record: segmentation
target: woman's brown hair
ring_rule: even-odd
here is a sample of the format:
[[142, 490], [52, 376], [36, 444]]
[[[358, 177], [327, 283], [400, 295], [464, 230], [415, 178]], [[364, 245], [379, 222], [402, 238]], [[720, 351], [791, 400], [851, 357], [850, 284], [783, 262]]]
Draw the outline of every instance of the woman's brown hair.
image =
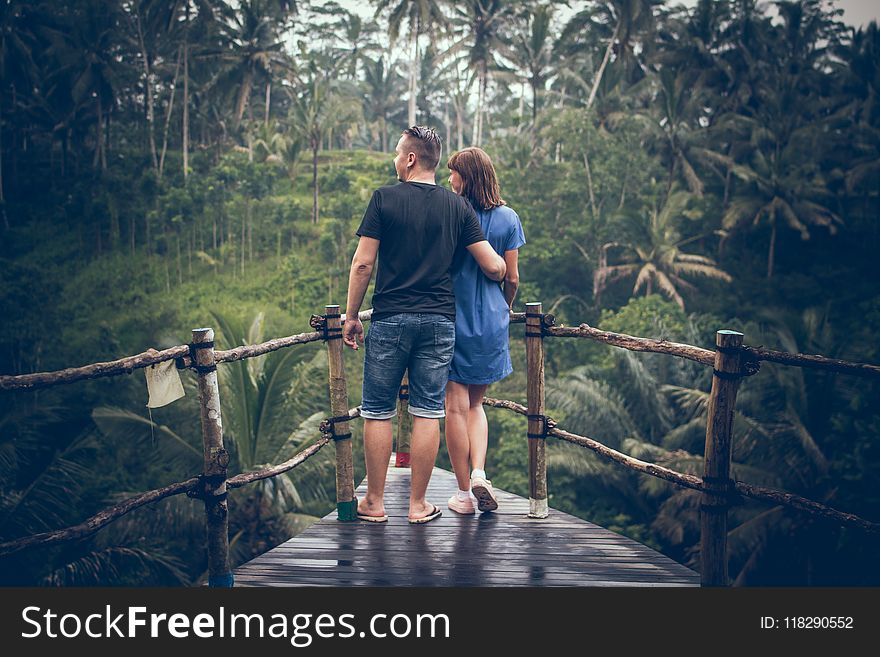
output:
[[448, 159], [447, 166], [450, 170], [457, 172], [461, 178], [462, 184], [461, 195], [468, 199], [476, 210], [489, 210], [506, 204], [500, 194], [500, 189], [495, 169], [490, 158], [486, 152], [477, 147], [468, 147], [455, 153]]

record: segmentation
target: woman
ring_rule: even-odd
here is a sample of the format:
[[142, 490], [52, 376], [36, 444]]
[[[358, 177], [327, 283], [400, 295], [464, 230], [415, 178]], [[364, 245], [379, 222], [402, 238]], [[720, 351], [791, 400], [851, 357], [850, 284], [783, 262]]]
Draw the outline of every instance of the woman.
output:
[[447, 163], [450, 173], [449, 181], [453, 190], [467, 199], [475, 210], [486, 238], [507, 263], [507, 274], [501, 286], [485, 276], [469, 253], [453, 271], [456, 306], [456, 340], [446, 393], [446, 442], [459, 490], [448, 501], [449, 508], [461, 514], [474, 514], [475, 506], [481, 511], [492, 511], [498, 508], [496, 496], [485, 471], [488, 429], [482, 401], [488, 385], [504, 378], [512, 372], [508, 335], [509, 315], [518, 287], [518, 249], [526, 243], [519, 216], [501, 198], [496, 172], [488, 155], [481, 148], [471, 147], [455, 153]]

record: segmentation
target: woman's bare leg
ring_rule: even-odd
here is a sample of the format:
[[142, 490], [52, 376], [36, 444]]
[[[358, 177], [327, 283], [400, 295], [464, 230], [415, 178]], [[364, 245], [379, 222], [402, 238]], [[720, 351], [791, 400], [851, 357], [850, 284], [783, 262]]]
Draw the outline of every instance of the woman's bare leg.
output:
[[470, 469], [485, 470], [486, 457], [488, 444], [488, 429], [487, 420], [482, 403], [482, 401], [489, 384], [473, 384], [467, 386], [468, 397], [467, 428], [467, 434], [469, 439]]
[[447, 447], [450, 459], [460, 490], [470, 490], [470, 480], [469, 457], [470, 452], [469, 429], [470, 404], [467, 385], [452, 381], [448, 381], [446, 392], [446, 407], [445, 430]]

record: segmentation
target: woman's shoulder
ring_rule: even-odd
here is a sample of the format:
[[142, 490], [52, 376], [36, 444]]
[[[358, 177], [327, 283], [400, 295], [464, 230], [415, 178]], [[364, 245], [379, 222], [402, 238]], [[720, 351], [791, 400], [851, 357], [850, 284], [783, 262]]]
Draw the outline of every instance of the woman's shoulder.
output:
[[519, 216], [512, 208], [506, 205], [495, 207], [490, 211], [494, 217], [502, 219], [508, 222], [514, 222], [519, 221]]

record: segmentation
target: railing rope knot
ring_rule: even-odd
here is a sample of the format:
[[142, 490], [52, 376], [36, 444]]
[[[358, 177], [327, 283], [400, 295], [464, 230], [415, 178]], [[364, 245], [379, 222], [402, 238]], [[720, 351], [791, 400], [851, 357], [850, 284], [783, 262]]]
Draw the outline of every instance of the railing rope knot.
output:
[[329, 327], [328, 319], [341, 319], [341, 313], [331, 313], [322, 315], [311, 315], [309, 322], [311, 327], [322, 333], [322, 340], [326, 342], [333, 340], [342, 339], [342, 327]]
[[544, 439], [548, 436], [550, 429], [555, 428], [557, 425], [556, 421], [546, 415], [536, 414], [527, 414], [528, 420], [538, 421], [542, 423], [541, 433], [527, 433], [528, 438]]
[[555, 317], [553, 314], [545, 313], [535, 313], [526, 311], [525, 316], [526, 318], [533, 317], [540, 317], [540, 332], [530, 331], [528, 323], [526, 328], [525, 337], [534, 337], [543, 338], [550, 334], [548, 329], [555, 325]]
[[730, 478], [724, 478], [705, 475], [701, 478], [704, 485], [703, 491], [712, 495], [718, 498], [718, 502], [713, 504], [704, 502], [700, 503], [700, 510], [712, 513], [716, 513], [735, 505], [741, 505], [746, 502], [741, 495], [737, 492], [735, 487], [736, 483], [734, 479]]
[[731, 346], [717, 345], [716, 351], [729, 355], [741, 355], [739, 372], [724, 372], [713, 368], [713, 375], [723, 380], [735, 380], [755, 375], [760, 371], [760, 360], [751, 355], [744, 350], [742, 346]]
[[187, 497], [194, 499], [206, 500], [210, 500], [219, 502], [227, 499], [228, 495], [228, 490], [219, 495], [207, 493], [208, 488], [214, 489], [221, 484], [227, 481], [227, 476], [224, 474], [206, 474], [202, 473], [198, 475], [198, 481], [191, 489], [186, 492]]
[[212, 340], [195, 343], [188, 343], [189, 353], [189, 364], [186, 363], [185, 357], [178, 359], [176, 363], [178, 368], [189, 367], [193, 369], [200, 374], [206, 374], [217, 370], [216, 362], [206, 366], [202, 366], [198, 364], [196, 356], [196, 351], [200, 349], [214, 349], [216, 343]]
[[320, 423], [319, 429], [322, 434], [329, 435], [334, 441], [338, 441], [351, 439], [353, 433], [349, 432], [342, 434], [337, 434], [335, 426], [338, 423], [348, 422], [354, 419], [357, 416], [352, 416], [347, 414], [347, 415], [333, 417], [327, 418]]

